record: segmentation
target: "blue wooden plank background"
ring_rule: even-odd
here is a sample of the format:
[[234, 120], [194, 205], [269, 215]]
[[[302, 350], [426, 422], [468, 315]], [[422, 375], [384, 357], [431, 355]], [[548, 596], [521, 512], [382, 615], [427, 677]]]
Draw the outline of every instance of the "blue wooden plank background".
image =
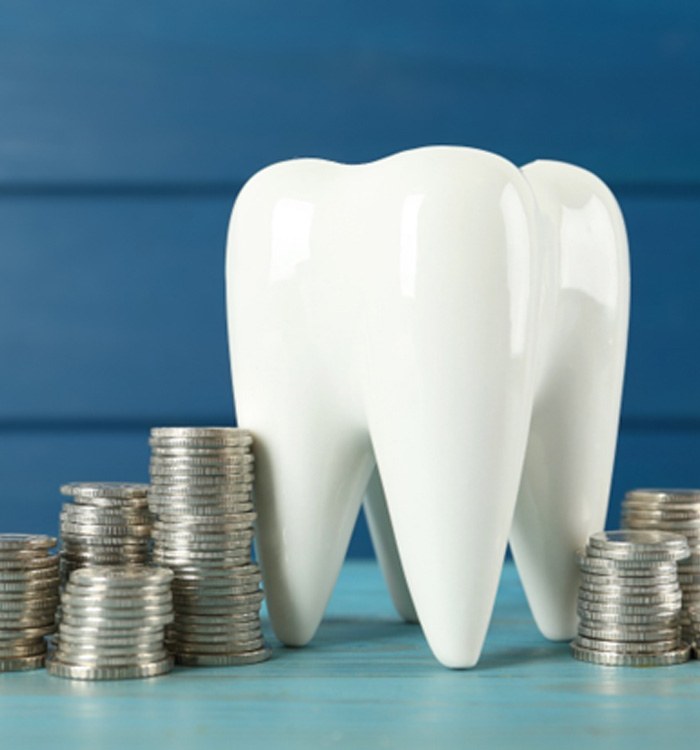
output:
[[[632, 256], [633, 296], [627, 379], [610, 523], [616, 523], [623, 490], [642, 484], [699, 485], [700, 425], [698, 280], [700, 259], [700, 4], [625, 0], [562, 4], [549, 0], [520, 3], [504, 0], [350, 3], [255, 1], [45, 2], [0, 0], [0, 446], [0, 474], [7, 498], [0, 506], [0, 528], [55, 528], [59, 482], [77, 479], [146, 478], [148, 426], [155, 424], [231, 422], [233, 415], [226, 347], [223, 270], [226, 223], [237, 190], [252, 172], [273, 161], [302, 154], [358, 162], [426, 143], [458, 143], [492, 149], [521, 164], [538, 157], [565, 159], [596, 171], [615, 188], [627, 220]], [[362, 522], [351, 548], [357, 555], [371, 552]]]

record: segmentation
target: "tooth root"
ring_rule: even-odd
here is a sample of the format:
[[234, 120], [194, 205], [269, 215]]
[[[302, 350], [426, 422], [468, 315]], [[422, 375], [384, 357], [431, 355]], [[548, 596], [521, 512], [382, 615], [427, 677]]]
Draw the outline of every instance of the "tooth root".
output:
[[377, 558], [396, 610], [405, 621], [413, 623], [418, 621], [414, 605], [405, 578], [390, 518], [386, 504], [386, 499], [378, 472], [375, 468], [370, 479], [365, 496], [364, 507], [371, 538]]
[[[380, 302], [387, 293], [381, 282], [391, 270], [378, 261], [369, 312], [368, 412], [370, 432], [403, 567], [421, 626], [436, 658], [448, 668], [471, 668], [478, 660], [492, 612], [519, 483], [532, 404], [533, 367], [532, 340], [535, 308], [536, 248], [531, 247], [533, 216], [531, 192], [516, 170], [492, 164], [487, 176], [476, 163], [450, 165], [456, 184], [444, 187], [450, 194], [426, 200], [418, 221], [415, 260], [422, 274], [412, 302], [387, 308]], [[395, 257], [382, 260], [397, 267]]]
[[542, 371], [538, 379], [529, 441], [511, 538], [511, 548], [535, 619], [543, 635], [552, 639], [568, 639], [576, 633], [575, 603], [578, 577], [573, 550], [583, 546], [590, 534], [604, 527], [617, 433], [625, 355], [629, 298], [629, 269], [624, 225], [617, 203], [607, 188], [594, 176], [578, 168], [555, 162], [534, 162], [523, 169], [548, 224], [547, 242], [551, 251], [559, 255], [559, 277], [551, 307], [546, 314], [552, 325], [542, 358]]
[[285, 425], [277, 424], [266, 430], [259, 420], [256, 432], [256, 503], [258, 515], [258, 531], [256, 546], [262, 566], [268, 611], [277, 637], [286, 645], [303, 646], [315, 635], [341, 568], [372, 464], [371, 452], [365, 439], [357, 440], [325, 416], [315, 423], [305, 417]]

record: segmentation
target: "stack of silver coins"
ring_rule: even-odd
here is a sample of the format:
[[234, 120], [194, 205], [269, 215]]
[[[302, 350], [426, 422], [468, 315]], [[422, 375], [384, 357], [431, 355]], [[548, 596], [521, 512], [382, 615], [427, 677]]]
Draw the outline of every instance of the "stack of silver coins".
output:
[[174, 570], [173, 589], [175, 620], [168, 634], [168, 644], [179, 664], [190, 666], [225, 666], [257, 663], [270, 657], [262, 635], [259, 611], [263, 599], [259, 567], [252, 562], [251, 553], [255, 517], [251, 495], [254, 477], [254, 459], [251, 451], [252, 437], [248, 431], [232, 428], [153, 428], [150, 440], [151, 450], [149, 503], [155, 518], [153, 532], [153, 560]]
[[60, 518], [61, 544], [61, 578], [64, 585], [73, 571], [87, 565], [110, 565], [143, 564], [148, 561], [150, 550], [151, 517], [147, 503], [148, 484], [139, 484], [102, 482], [68, 484], [61, 487], [61, 494], [73, 497], [74, 503], [64, 503]]
[[59, 580], [58, 557], [49, 553], [56, 544], [56, 539], [45, 535], [11, 534], [0, 534], [0, 672], [28, 670], [43, 667], [47, 649], [45, 637], [55, 630], [55, 615], [59, 599]]
[[684, 639], [696, 645], [698, 641], [690, 618], [690, 609], [700, 606], [700, 490], [688, 490], [640, 489], [626, 493], [623, 503], [623, 527], [630, 529], [646, 529], [661, 530], [683, 534], [688, 541], [691, 553], [688, 558], [678, 563], [679, 580], [683, 594], [683, 606], [681, 617]]
[[600, 532], [591, 536], [585, 551], [579, 553], [578, 561], [581, 572], [578, 606], [579, 624], [577, 637], [572, 643], [573, 655], [580, 660], [607, 666], [663, 666], [686, 662], [690, 655], [690, 647], [682, 641], [680, 628], [681, 596], [676, 563], [689, 555], [688, 541], [682, 536], [664, 531], [622, 531]]
[[165, 646], [165, 627], [174, 620], [171, 589], [172, 573], [166, 569], [141, 566], [94, 566], [76, 570], [71, 576], [62, 597], [63, 614], [55, 642], [56, 648], [47, 661], [48, 673], [61, 677], [83, 680], [107, 680], [152, 677], [172, 670], [173, 661]]

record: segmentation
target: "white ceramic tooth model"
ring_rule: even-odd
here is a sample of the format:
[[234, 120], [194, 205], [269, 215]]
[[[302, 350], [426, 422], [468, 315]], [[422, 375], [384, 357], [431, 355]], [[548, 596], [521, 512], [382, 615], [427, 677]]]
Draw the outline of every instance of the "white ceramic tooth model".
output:
[[446, 667], [471, 667], [477, 662], [486, 633], [509, 537], [530, 606], [542, 634], [556, 640], [575, 635], [576, 548], [604, 525], [616, 439], [626, 347], [629, 294], [628, 254], [623, 218], [610, 190], [593, 174], [565, 163], [539, 160], [520, 169], [495, 154], [462, 147], [426, 147], [362, 165], [344, 165], [310, 158], [283, 162], [262, 170], [245, 185], [234, 206], [228, 238], [227, 281], [230, 351], [239, 423], [256, 433], [258, 538], [270, 616], [277, 636], [288, 645], [305, 645], [316, 632], [340, 569], [363, 496], [376, 549], [396, 607], [405, 619], [418, 619], [435, 655]]

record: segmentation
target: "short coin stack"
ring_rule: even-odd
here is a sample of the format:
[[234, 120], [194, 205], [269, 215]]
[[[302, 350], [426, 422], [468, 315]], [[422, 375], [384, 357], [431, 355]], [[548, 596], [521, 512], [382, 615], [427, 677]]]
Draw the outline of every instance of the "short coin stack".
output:
[[61, 677], [83, 680], [106, 680], [150, 677], [166, 673], [173, 668], [172, 658], [164, 647], [165, 627], [174, 619], [171, 589], [172, 573], [166, 569], [141, 566], [96, 566], [79, 569], [72, 574], [62, 597], [62, 618], [56, 640], [56, 649], [47, 662], [48, 673]]
[[58, 556], [49, 554], [50, 549], [56, 545], [56, 539], [45, 535], [0, 534], [0, 672], [27, 670], [43, 667], [47, 648], [45, 637], [55, 630], [55, 616], [59, 595]]
[[681, 615], [681, 622], [683, 629], [683, 638], [689, 642], [698, 643], [690, 616], [690, 609], [700, 606], [700, 490], [690, 490], [640, 489], [628, 492], [623, 502], [623, 527], [630, 529], [647, 529], [662, 530], [681, 534], [685, 536], [690, 546], [690, 556], [678, 564], [679, 580], [683, 594], [683, 607]]
[[62, 486], [61, 493], [73, 497], [74, 503], [64, 503], [60, 518], [61, 540], [61, 577], [64, 585], [72, 571], [87, 565], [110, 565], [143, 564], [148, 561], [150, 549], [151, 518], [147, 502], [148, 484], [115, 483], [104, 482], [100, 483], [75, 483]]
[[579, 554], [578, 561], [582, 576], [578, 602], [579, 625], [577, 638], [572, 642], [573, 655], [580, 660], [607, 666], [665, 666], [688, 661], [691, 648], [681, 640], [680, 626], [681, 596], [676, 564], [689, 555], [688, 543], [682, 535], [651, 531], [612, 531], [593, 534], [584, 552]]
[[191, 666], [222, 666], [248, 664], [263, 661], [271, 656], [261, 633], [259, 611], [263, 598], [259, 568], [250, 560], [255, 517], [251, 496], [254, 474], [254, 459], [251, 451], [252, 437], [247, 431], [233, 428], [153, 428], [150, 441], [151, 449], [149, 504], [155, 517], [153, 532], [155, 562], [171, 568], [175, 574], [173, 585], [175, 620], [168, 637], [168, 643], [179, 664]]

